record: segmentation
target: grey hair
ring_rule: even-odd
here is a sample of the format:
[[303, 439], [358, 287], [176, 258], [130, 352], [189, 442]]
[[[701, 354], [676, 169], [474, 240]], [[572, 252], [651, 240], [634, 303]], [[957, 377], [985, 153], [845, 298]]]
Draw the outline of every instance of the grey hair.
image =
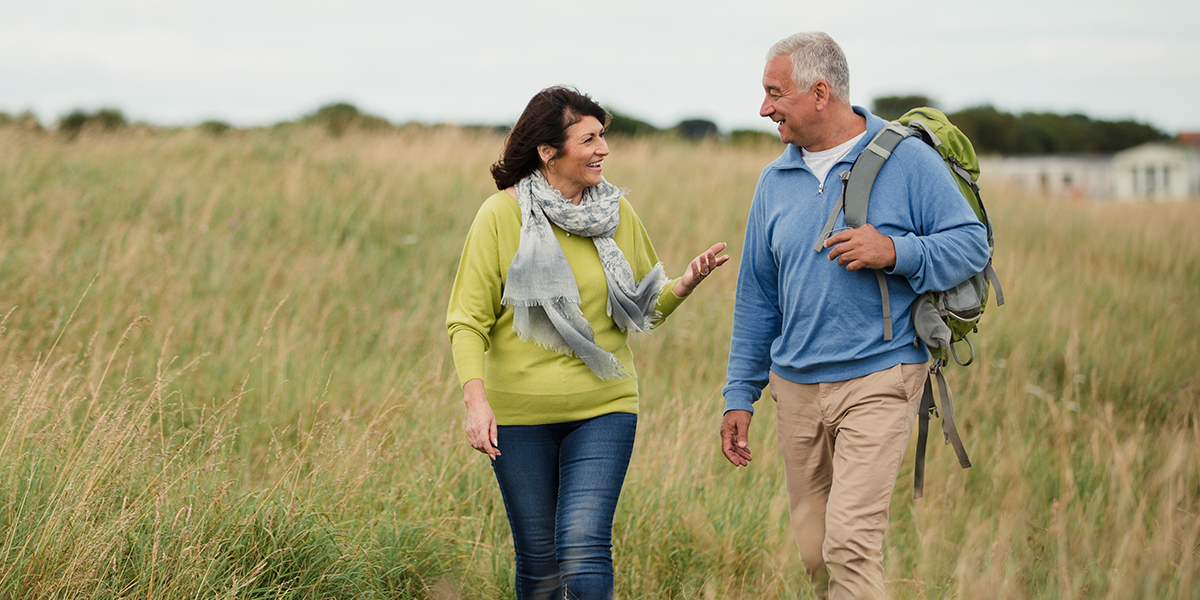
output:
[[769, 62], [782, 55], [789, 55], [793, 66], [792, 73], [793, 83], [803, 91], [807, 91], [819, 80], [825, 80], [829, 85], [834, 96], [844, 102], [849, 102], [849, 72], [847, 60], [841, 48], [830, 36], [823, 32], [806, 32], [795, 34], [781, 40], [772, 46], [765, 59]]

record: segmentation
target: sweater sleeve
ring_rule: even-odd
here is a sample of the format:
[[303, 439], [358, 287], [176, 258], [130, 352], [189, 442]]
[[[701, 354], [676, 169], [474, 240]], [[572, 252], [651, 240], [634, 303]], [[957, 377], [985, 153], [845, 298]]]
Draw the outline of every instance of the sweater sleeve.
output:
[[763, 216], [761, 194], [763, 186], [761, 179], [749, 213], [738, 276], [726, 385], [722, 391], [725, 401], [725, 410], [744, 410], [753, 412], [753, 405], [760, 397], [769, 380], [772, 344], [781, 335], [782, 317], [778, 294], [778, 265], [771, 251]]
[[482, 379], [484, 371], [484, 354], [490, 346], [490, 333], [501, 310], [502, 284], [499, 254], [497, 217], [491, 204], [485, 203], [479, 210], [467, 236], [450, 296], [446, 322], [456, 370], [461, 386], [473, 379]]
[[911, 151], [898, 164], [904, 171], [903, 177], [907, 181], [914, 222], [920, 231], [892, 236], [896, 251], [896, 265], [884, 272], [905, 277], [916, 293], [949, 289], [984, 269], [990, 257], [985, 226], [978, 220], [939, 155], [917, 140], [905, 140]]

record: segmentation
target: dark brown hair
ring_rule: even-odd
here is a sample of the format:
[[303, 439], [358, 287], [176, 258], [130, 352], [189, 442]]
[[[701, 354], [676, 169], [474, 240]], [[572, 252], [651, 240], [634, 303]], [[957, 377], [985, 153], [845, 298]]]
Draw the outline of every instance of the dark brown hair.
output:
[[606, 128], [610, 119], [610, 114], [589, 97], [572, 88], [561, 86], [554, 86], [541, 91], [530, 100], [519, 119], [508, 134], [499, 160], [491, 166], [491, 173], [498, 188], [502, 190], [512, 186], [538, 168], [540, 164], [538, 147], [544, 144], [552, 146], [558, 156], [565, 146], [567, 129], [587, 116], [595, 117]]

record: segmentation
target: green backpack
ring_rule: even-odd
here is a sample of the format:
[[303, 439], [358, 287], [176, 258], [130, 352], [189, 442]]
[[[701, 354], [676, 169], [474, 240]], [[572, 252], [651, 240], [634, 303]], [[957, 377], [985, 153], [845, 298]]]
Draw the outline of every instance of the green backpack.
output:
[[[929, 417], [937, 412], [931, 380], [937, 378], [942, 403], [943, 431], [947, 444], [953, 445], [962, 468], [972, 466], [954, 424], [953, 399], [942, 370], [951, 355], [959, 365], [966, 366], [973, 362], [975, 353], [967, 335], [978, 331], [978, 323], [987, 305], [989, 287], [995, 288], [997, 305], [1004, 305], [1003, 291], [990, 259], [994, 249], [993, 228], [976, 183], [980, 173], [978, 159], [970, 140], [937, 109], [924, 107], [911, 110], [879, 132], [858, 157], [851, 169], [842, 173], [843, 191], [827, 222], [814, 250], [821, 251], [824, 240], [830, 235], [838, 213], [844, 209], [846, 227], [857, 228], [865, 224], [871, 189], [880, 169], [897, 145], [907, 137], [916, 136], [936, 150], [942, 157], [976, 216], [986, 226], [989, 257], [986, 267], [952, 289], [921, 295], [915, 302], [913, 310], [914, 323], [918, 336], [926, 343], [934, 360], [930, 368], [931, 377], [926, 379], [921, 408], [915, 469], [914, 498], [923, 496], [924, 461]], [[892, 325], [886, 281], [882, 270], [875, 270], [882, 296], [884, 340], [892, 340]], [[971, 353], [965, 362], [959, 359], [955, 344], [965, 341]]]

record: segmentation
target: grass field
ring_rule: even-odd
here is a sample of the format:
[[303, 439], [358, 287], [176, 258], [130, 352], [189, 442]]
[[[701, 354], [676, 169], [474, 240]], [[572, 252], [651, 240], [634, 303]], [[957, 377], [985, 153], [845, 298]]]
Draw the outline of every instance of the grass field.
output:
[[[486, 168], [499, 153], [500, 137], [450, 127], [330, 137], [317, 128], [235, 131], [215, 137], [200, 131], [85, 133], [73, 141], [10, 128], [0, 134], [0, 598], [511, 598], [511, 541], [488, 460], [464, 444], [461, 401], [444, 331], [445, 303], [465, 233], [481, 200], [493, 191]], [[931, 443], [925, 499], [911, 500], [911, 452], [898, 481], [884, 556], [895, 598], [1200, 598], [1200, 204], [1081, 204], [1034, 198], [987, 186], [1008, 305], [987, 312], [976, 366], [950, 369], [960, 428], [976, 467], [960, 471], [949, 447]], [[636, 449], [613, 534], [619, 598], [811, 598], [791, 540], [770, 399], [760, 403], [751, 440], [757, 456], [751, 468], [736, 471], [720, 456], [717, 434], [737, 261], [714, 275], [660, 330], [634, 341], [644, 395]], [[605, 177], [625, 187], [672, 273], [712, 241], [727, 241], [736, 259], [754, 181], [779, 148], [614, 139]]]

